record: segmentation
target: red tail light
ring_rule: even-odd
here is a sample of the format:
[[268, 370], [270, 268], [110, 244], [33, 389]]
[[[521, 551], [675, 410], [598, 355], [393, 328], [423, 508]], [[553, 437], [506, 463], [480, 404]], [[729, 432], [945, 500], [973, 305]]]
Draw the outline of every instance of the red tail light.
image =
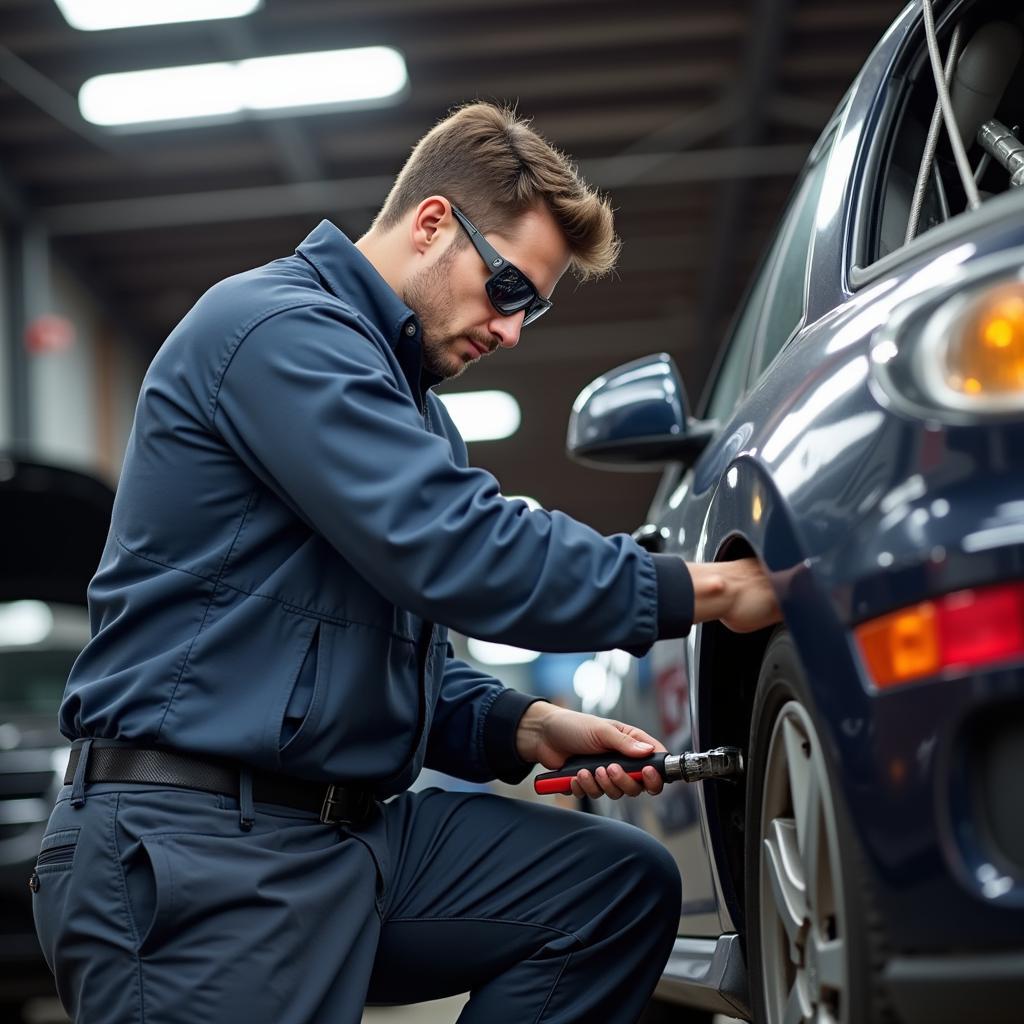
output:
[[882, 616], [856, 627], [855, 636], [873, 682], [881, 689], [932, 675], [944, 669], [971, 668], [1024, 655], [1024, 581], [960, 591]]

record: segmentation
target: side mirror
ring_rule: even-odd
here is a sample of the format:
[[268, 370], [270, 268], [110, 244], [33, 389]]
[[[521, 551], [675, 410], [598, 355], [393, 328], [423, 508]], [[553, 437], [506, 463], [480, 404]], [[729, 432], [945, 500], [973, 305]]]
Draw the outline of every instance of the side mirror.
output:
[[661, 353], [627, 363], [598, 378], [582, 391], [575, 401], [569, 423], [566, 444], [568, 454], [577, 461], [603, 468], [649, 470], [668, 462], [693, 463], [717, 431], [717, 422], [689, 419], [685, 390], [677, 368], [669, 355]]

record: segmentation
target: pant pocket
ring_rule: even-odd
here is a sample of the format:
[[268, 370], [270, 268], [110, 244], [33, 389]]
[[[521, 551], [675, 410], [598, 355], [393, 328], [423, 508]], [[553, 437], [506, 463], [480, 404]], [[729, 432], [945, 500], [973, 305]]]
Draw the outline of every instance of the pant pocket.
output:
[[73, 872], [80, 828], [59, 829], [44, 835], [34, 868], [28, 881], [32, 892], [32, 904], [35, 927], [44, 958], [51, 972], [55, 972], [55, 953], [62, 927], [67, 917], [67, 904], [74, 881]]
[[134, 850], [129, 853], [124, 862], [124, 874], [128, 900], [128, 908], [134, 931], [137, 952], [141, 957], [158, 947], [172, 920], [174, 887], [165, 846], [160, 836], [144, 836], [140, 837]]

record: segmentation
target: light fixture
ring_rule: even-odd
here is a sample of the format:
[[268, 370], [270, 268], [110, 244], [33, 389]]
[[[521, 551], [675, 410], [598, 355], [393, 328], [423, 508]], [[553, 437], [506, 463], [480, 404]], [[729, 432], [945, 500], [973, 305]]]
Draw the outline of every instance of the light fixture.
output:
[[222, 121], [284, 109], [295, 111], [364, 107], [392, 100], [403, 92], [408, 82], [405, 60], [399, 52], [389, 47], [368, 47], [352, 49], [279, 55], [235, 61], [153, 69], [102, 75], [85, 81], [79, 92], [79, 106], [83, 117], [95, 125], [118, 128], [157, 124], [173, 127], [211, 121]]
[[470, 638], [467, 642], [469, 653], [478, 662], [489, 665], [503, 665], [526, 664], [533, 662], [539, 657], [539, 652], [498, 643], [488, 642]]
[[519, 428], [521, 421], [520, 407], [515, 398], [507, 392], [489, 390], [440, 396], [465, 442], [502, 439], [513, 435]]
[[250, 14], [261, 5], [261, 0], [55, 0], [59, 10], [71, 27], [85, 31], [103, 30], [161, 24], [241, 17]]
[[37, 644], [48, 638], [53, 630], [54, 618], [51, 610], [46, 603], [35, 600], [19, 600], [0, 604], [0, 646], [25, 646]]

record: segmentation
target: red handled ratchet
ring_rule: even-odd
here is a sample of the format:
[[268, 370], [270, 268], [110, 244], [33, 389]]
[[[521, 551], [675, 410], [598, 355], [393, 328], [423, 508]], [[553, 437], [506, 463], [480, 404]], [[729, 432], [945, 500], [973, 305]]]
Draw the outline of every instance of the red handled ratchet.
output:
[[633, 758], [621, 757], [610, 751], [599, 754], [571, 758], [558, 770], [537, 775], [534, 780], [535, 792], [539, 794], [572, 793], [571, 782], [579, 771], [588, 769], [593, 775], [598, 767], [619, 764], [629, 777], [641, 781], [643, 767], [653, 766], [666, 782], [678, 781], [693, 782], [705, 779], [723, 778], [742, 774], [744, 767], [743, 753], [738, 747], [724, 746], [700, 753], [688, 752], [677, 755], [660, 752], [646, 758]]

